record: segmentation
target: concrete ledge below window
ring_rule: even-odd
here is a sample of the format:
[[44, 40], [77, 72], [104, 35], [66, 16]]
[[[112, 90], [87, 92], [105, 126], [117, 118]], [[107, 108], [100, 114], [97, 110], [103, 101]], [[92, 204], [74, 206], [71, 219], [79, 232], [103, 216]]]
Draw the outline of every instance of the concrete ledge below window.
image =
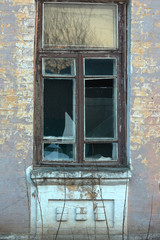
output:
[[108, 223], [109, 230], [111, 235], [121, 235], [123, 230], [125, 231], [127, 222], [124, 223], [124, 212], [126, 217], [127, 215], [128, 182], [131, 177], [131, 172], [128, 168], [110, 169], [102, 169], [98, 171], [94, 169], [82, 170], [65, 169], [41, 168], [37, 168], [33, 170], [31, 167], [27, 169], [27, 178], [31, 185], [31, 233], [37, 236], [42, 233], [46, 236], [55, 235], [61, 221], [61, 228], [62, 240], [64, 234], [66, 239], [71, 239], [69, 236], [73, 234], [76, 239], [88, 239], [88, 235], [93, 237], [96, 226], [97, 239], [102, 239], [100, 235], [106, 235], [107, 228], [106, 227], [106, 220]]
[[114, 183], [114, 181], [117, 185], [119, 181], [121, 184], [124, 180], [124, 182], [128, 181], [131, 177], [131, 170], [127, 168], [105, 168], [96, 170], [93, 168], [83, 170], [75, 169], [69, 168], [71, 169], [61, 168], [56, 169], [50, 168], [46, 168], [40, 167], [42, 168], [37, 168], [33, 170], [31, 168], [29, 171], [30, 177], [34, 183], [44, 184], [45, 185], [54, 182], [60, 183], [60, 182], [64, 183], [64, 179], [69, 182], [71, 182], [74, 178], [74, 182], [72, 184], [82, 181], [85, 185], [85, 180], [87, 180], [88, 185], [90, 181], [92, 185], [94, 179], [94, 184], [98, 183], [98, 181], [102, 181], [102, 184], [104, 184], [106, 179], [109, 184], [109, 180]]

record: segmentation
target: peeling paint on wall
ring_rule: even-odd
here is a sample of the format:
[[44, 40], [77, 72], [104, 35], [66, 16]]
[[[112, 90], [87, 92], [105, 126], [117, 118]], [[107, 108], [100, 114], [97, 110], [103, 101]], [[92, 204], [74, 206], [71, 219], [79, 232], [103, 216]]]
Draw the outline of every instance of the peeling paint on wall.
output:
[[[28, 230], [28, 205], [26, 191], [25, 171], [27, 166], [32, 164], [33, 122], [33, 94], [34, 72], [33, 68], [35, 15], [35, 0], [0, 0], [0, 7], [1, 20], [0, 27], [1, 34], [0, 35], [0, 158], [1, 162], [0, 173], [1, 182], [0, 183], [1, 194], [0, 203], [1, 209], [0, 228], [2, 233], [26, 233]], [[133, 170], [133, 175], [129, 185], [129, 201], [128, 224], [128, 230], [130, 234], [137, 234], [146, 233], [148, 226], [151, 213], [152, 196], [153, 198], [153, 209], [151, 227], [151, 233], [156, 233], [160, 231], [160, 203], [159, 199], [160, 195], [160, 110], [160, 5], [159, 0], [131, 0], [131, 69], [130, 84], [131, 90], [130, 103], [131, 107], [130, 112], [130, 153]], [[93, 190], [89, 189], [84, 190], [84, 187], [68, 185], [67, 190], [72, 198], [75, 191], [79, 191], [82, 197], [90, 198], [93, 197]], [[62, 191], [63, 186], [59, 186], [59, 191]]]
[[1, 180], [0, 184], [1, 194], [0, 205], [1, 207], [0, 212], [1, 212], [0, 225], [1, 233], [9, 233], [13, 232], [24, 233], [28, 231], [28, 217], [27, 190], [25, 176], [25, 168], [32, 163], [33, 122], [33, 87], [34, 83], [33, 74], [33, 67], [34, 33], [35, 11], [35, 5], [34, 0], [29, 1], [23, 0], [6, 0], [4, 1], [0, 1], [0, 13], [1, 17], [0, 30], [1, 34], [0, 35], [0, 158], [1, 162], [0, 175]]
[[153, 196], [153, 213], [151, 225], [151, 232], [153, 233], [157, 231], [159, 232], [160, 227], [158, 211], [160, 212], [159, 196], [158, 183], [159, 185], [160, 147], [160, 127], [160, 77], [160, 64], [159, 66], [160, 58], [159, 44], [160, 38], [159, 32], [160, 12], [160, 6], [159, 1], [153, 0], [154, 1], [133, 0], [132, 3], [131, 30], [131, 58], [132, 72], [130, 82], [131, 80], [131, 123], [130, 128], [131, 144], [130, 142], [131, 157], [134, 171], [132, 180], [130, 184], [129, 199], [129, 231], [131, 232], [138, 231], [139, 233], [147, 231], [151, 212], [151, 200]]

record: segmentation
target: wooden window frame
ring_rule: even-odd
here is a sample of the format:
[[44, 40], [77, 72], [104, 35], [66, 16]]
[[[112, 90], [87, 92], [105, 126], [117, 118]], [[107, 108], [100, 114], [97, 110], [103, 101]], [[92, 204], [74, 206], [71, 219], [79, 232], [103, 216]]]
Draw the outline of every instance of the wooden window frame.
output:
[[[78, 48], [70, 49], [63, 49], [59, 50], [52, 48], [44, 49], [42, 45], [42, 29], [43, 3], [48, 2], [58, 2], [53, 0], [37, 0], [36, 5], [36, 11], [35, 44], [35, 70], [34, 93], [34, 136], [33, 151], [34, 155], [33, 160], [33, 166], [36, 167], [43, 166], [47, 167], [54, 166], [81, 166], [85, 167], [89, 166], [104, 167], [123, 167], [127, 166], [126, 145], [126, 121], [127, 123], [126, 114], [127, 95], [126, 72], [126, 21], [126, 11], [127, 7], [126, 4], [126, 0], [113, 0], [115, 1], [107, 0], [95, 0], [91, 3], [112, 3], [118, 5], [118, 48], [113, 50], [104, 48], [90, 49], [82, 49]], [[84, 128], [84, 122], [83, 117], [84, 111], [82, 111], [83, 107], [82, 93], [83, 91], [83, 85], [79, 84], [80, 80], [79, 79], [83, 78], [81, 71], [77, 77], [78, 85], [76, 92], [77, 97], [76, 104], [77, 108], [76, 117], [78, 117], [79, 121], [78, 125], [76, 127], [76, 141], [78, 148], [78, 155], [76, 152], [76, 159], [79, 161], [71, 162], [59, 162], [43, 161], [42, 156], [43, 128], [43, 105], [42, 66], [42, 58], [55, 57], [72, 57], [76, 58], [81, 69], [82, 69], [82, 62], [83, 57], [117, 58], [117, 80], [118, 84], [117, 93], [117, 123], [118, 137], [117, 135], [118, 143], [118, 160], [113, 162], [114, 161], [100, 162], [84, 162], [83, 158], [84, 134], [83, 130]], [[86, 3], [90, 2], [85, 0], [80, 1], [76, 0], [75, 1], [69, 0], [71, 1], [57, 1], [60, 2]]]

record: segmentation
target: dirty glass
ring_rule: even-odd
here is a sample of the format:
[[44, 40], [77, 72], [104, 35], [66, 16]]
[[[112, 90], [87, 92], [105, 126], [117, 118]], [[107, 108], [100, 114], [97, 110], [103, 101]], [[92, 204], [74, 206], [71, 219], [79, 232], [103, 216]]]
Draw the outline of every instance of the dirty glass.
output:
[[44, 79], [44, 136], [60, 137], [67, 138], [73, 138], [74, 136], [75, 129], [74, 118], [74, 98], [73, 93], [75, 92], [74, 89], [74, 80], [72, 79]]
[[75, 75], [75, 61], [74, 59], [64, 58], [44, 58], [43, 61], [43, 75]]
[[88, 4], [82, 3], [78, 4], [68, 3], [44, 3], [44, 11], [43, 34], [43, 47], [55, 47], [59, 49], [61, 47], [96, 47], [117, 48], [117, 25], [116, 14], [117, 10], [115, 5], [97, 4]]
[[54, 161], [55, 160], [73, 160], [73, 145], [71, 144], [63, 144], [51, 143], [49, 144], [44, 144], [44, 160]]
[[88, 138], [114, 138], [116, 134], [115, 130], [116, 128], [116, 92], [115, 94], [116, 83], [115, 85], [116, 80], [112, 79], [95, 79], [91, 80], [91, 79], [85, 81], [85, 136]]
[[95, 75], [99, 76], [106, 75], [115, 75], [116, 73], [115, 68], [115, 64], [116, 60], [114, 59], [85, 59], [85, 75]]
[[117, 143], [90, 143], [85, 145], [85, 159], [88, 160], [97, 160], [101, 161], [105, 160], [117, 160]]

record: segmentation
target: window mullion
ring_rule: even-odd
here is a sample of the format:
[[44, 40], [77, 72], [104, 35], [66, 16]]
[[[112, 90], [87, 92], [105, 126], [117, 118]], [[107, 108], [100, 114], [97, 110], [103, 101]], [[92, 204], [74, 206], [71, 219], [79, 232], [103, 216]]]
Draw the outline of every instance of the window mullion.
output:
[[83, 59], [81, 54], [78, 54], [78, 106], [78, 125], [77, 123], [78, 129], [78, 145], [77, 149], [78, 153], [78, 162], [81, 163], [83, 162], [84, 156], [84, 88], [83, 71]]
[[75, 107], [75, 113], [76, 115], [75, 120], [76, 126], [75, 124], [76, 128], [76, 140], [75, 144], [76, 154], [76, 162], [79, 162], [79, 144], [80, 146], [79, 141], [80, 141], [79, 130], [79, 60], [77, 55], [76, 60], [76, 85], [75, 92], [76, 90], [75, 95], [76, 93], [75, 102], [76, 106]]

